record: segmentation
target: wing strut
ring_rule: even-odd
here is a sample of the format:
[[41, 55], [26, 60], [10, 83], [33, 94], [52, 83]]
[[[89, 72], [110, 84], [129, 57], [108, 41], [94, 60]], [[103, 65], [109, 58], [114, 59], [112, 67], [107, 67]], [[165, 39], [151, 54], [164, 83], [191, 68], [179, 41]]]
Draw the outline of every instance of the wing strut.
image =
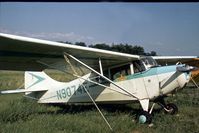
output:
[[[112, 132], [113, 130], [109, 123], [99, 108], [95, 101], [90, 94], [85, 86], [83, 84], [80, 86], [83, 86], [84, 90], [85, 90], [89, 97], [90, 98], [97, 109], [98, 111], [101, 115], [104, 120], [109, 127]], [[79, 75], [78, 74], [74, 68], [70, 61], [65, 54], [64, 57], [66, 61], [70, 66], [75, 75]]]
[[103, 76], [103, 70], [101, 60], [99, 57], [99, 62], [100, 72]]
[[73, 59], [87, 68], [98, 75], [102, 77], [114, 85], [118, 88], [120, 89], [131, 96], [137, 99], [137, 100], [141, 100], [139, 98], [132, 94], [128, 91], [126, 90], [122, 87], [118, 85], [108, 78], [103, 75], [92, 68], [84, 63], [73, 56], [69, 54], [64, 52], [64, 57], [68, 56], [72, 58]]
[[199, 89], [199, 87], [192, 77], [191, 78], [191, 79], [195, 86]]
[[121, 92], [111, 88], [111, 87], [98, 83], [89, 79], [86, 79], [81, 76], [78, 75], [73, 73], [73, 74], [66, 71], [53, 66], [43, 62], [39, 61], [37, 61], [37, 62], [50, 68], [58, 70], [62, 72], [70, 75], [75, 77], [80, 78], [84, 80], [92, 83], [106, 88], [119, 93], [124, 95], [131, 96], [129, 94], [125, 94]]

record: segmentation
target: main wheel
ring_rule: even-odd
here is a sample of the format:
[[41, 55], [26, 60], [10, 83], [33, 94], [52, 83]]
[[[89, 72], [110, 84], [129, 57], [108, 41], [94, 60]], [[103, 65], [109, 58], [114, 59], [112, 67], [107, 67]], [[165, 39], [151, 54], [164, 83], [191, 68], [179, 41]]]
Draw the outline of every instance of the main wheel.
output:
[[138, 122], [142, 124], [150, 124], [152, 121], [152, 115], [150, 114], [146, 111], [142, 111], [139, 115]]
[[179, 113], [178, 112], [178, 107], [174, 104], [172, 103], [170, 103], [166, 105], [166, 110], [167, 108], [166, 112], [172, 115]]

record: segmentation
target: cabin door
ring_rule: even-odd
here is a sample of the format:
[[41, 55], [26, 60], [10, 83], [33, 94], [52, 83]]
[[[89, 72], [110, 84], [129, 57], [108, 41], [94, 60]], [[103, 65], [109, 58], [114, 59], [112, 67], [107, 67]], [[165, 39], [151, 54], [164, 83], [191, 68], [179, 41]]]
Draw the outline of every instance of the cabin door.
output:
[[149, 98], [154, 98], [154, 97], [159, 95], [159, 81], [157, 75], [152, 75], [154, 76], [148, 76], [143, 78], [146, 91], [147, 91], [147, 96], [148, 94]]

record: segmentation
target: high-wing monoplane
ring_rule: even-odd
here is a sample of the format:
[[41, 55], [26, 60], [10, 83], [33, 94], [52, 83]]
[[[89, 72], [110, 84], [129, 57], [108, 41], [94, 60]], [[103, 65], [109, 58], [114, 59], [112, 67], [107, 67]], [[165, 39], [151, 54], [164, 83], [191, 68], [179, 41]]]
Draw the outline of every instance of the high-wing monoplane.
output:
[[[160, 59], [155, 57], [134, 55], [98, 49], [79, 46], [50, 41], [0, 33], [0, 70], [12, 70], [25, 71], [25, 82], [24, 89], [6, 90], [0, 92], [2, 94], [21, 93], [25, 93], [25, 96], [29, 98], [35, 99], [40, 103], [65, 103], [69, 104], [82, 103], [93, 103], [98, 108], [97, 104], [131, 103], [135, 101], [139, 102], [142, 108], [139, 115], [139, 123], [151, 123], [152, 119], [152, 115], [151, 114], [156, 103], [163, 107], [165, 111], [171, 114], [175, 114], [179, 108], [173, 103], [166, 103], [164, 99], [166, 95], [175, 92], [186, 86], [190, 79], [191, 75], [191, 71], [195, 69], [195, 67], [179, 63], [174, 65], [159, 66], [156, 61], [163, 59], [168, 62], [174, 59], [164, 57]], [[44, 72], [45, 69], [55, 69], [66, 73], [66, 76], [71, 75], [76, 78], [67, 82], [60, 82], [53, 79]], [[188, 61], [199, 58], [196, 56], [178, 56], [176, 62], [179, 60]], [[149, 102], [153, 103], [151, 108]]]

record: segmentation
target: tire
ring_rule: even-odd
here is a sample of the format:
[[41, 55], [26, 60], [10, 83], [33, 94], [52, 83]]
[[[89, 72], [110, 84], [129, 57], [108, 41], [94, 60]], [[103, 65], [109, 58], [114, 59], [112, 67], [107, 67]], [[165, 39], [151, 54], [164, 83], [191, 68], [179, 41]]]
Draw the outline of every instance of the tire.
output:
[[152, 115], [150, 114], [146, 111], [142, 111], [139, 115], [138, 120], [139, 123], [144, 124], [150, 124], [152, 121]]
[[175, 104], [171, 103], [170, 103], [166, 105], [167, 110], [170, 110], [165, 112], [168, 113], [172, 115], [174, 115], [178, 113], [178, 108]]

